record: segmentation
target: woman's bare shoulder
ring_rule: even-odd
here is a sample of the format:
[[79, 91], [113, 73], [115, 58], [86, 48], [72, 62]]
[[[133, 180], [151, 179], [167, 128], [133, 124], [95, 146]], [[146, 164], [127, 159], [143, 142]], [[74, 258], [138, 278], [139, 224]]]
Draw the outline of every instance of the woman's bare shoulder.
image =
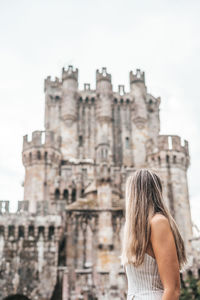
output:
[[156, 230], [157, 232], [164, 231], [168, 231], [170, 230], [170, 226], [169, 221], [167, 217], [160, 213], [156, 213], [151, 219], [150, 221], [150, 225], [152, 230]]

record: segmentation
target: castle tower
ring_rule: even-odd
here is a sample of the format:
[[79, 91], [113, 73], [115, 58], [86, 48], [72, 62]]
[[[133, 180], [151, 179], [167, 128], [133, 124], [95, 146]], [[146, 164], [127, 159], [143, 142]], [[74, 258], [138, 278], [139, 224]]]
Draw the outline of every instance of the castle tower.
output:
[[107, 73], [106, 68], [102, 68], [102, 73], [98, 69], [96, 72], [96, 84], [97, 106], [96, 110], [97, 128], [97, 135], [96, 156], [96, 160], [99, 161], [99, 155], [108, 155], [108, 162], [111, 163], [113, 159], [112, 153], [111, 151], [113, 143], [112, 134], [112, 100], [113, 96], [112, 92], [111, 75]]
[[64, 159], [68, 159], [72, 158], [77, 157], [78, 138], [77, 127], [77, 105], [78, 95], [77, 91], [78, 87], [78, 69], [74, 70], [72, 66], [69, 66], [67, 70], [63, 67], [62, 74], [62, 93], [61, 116], [61, 128], [60, 128], [62, 140], [61, 151]]
[[179, 229], [184, 240], [186, 247], [187, 254], [191, 254], [191, 245], [189, 241], [192, 237], [192, 229], [191, 212], [190, 208], [188, 190], [187, 175], [187, 171], [189, 164], [189, 158], [188, 143], [186, 140], [182, 146], [181, 141], [179, 136], [160, 135], [158, 138], [158, 147], [152, 149], [152, 153], [148, 155], [148, 165], [158, 173], [162, 179], [164, 188], [163, 195], [167, 205], [177, 223]]
[[147, 94], [146, 102], [147, 106], [148, 120], [148, 135], [151, 140], [151, 144], [157, 145], [157, 138], [160, 132], [160, 119], [159, 115], [160, 111], [160, 105], [161, 101], [160, 97], [157, 97], [157, 98], [148, 93]]
[[48, 130], [56, 132], [57, 132], [58, 135], [60, 131], [60, 123], [61, 103], [62, 96], [61, 81], [56, 77], [53, 81], [49, 75], [45, 80], [44, 84], [45, 100], [45, 130]]
[[140, 72], [142, 71], [137, 68], [136, 73], [130, 72], [130, 94], [132, 98], [132, 111], [131, 115], [132, 119], [132, 145], [134, 164], [135, 168], [144, 167], [146, 162], [146, 148], [145, 146], [148, 139], [148, 131], [147, 114], [146, 97], [147, 95], [145, 83], [145, 77], [144, 72]]
[[[112, 196], [112, 188], [110, 182], [110, 166], [112, 163], [113, 158], [111, 150], [113, 145], [112, 132], [112, 104], [113, 96], [111, 80], [111, 75], [107, 73], [106, 68], [102, 68], [102, 71], [96, 70], [96, 84], [97, 106], [96, 110], [97, 130], [96, 160], [97, 166], [96, 170], [97, 174], [97, 203], [98, 207], [101, 207], [102, 211], [99, 215], [99, 228], [102, 228], [98, 232], [98, 241], [97, 268], [98, 272], [107, 272], [110, 268], [110, 253], [109, 249], [112, 245], [112, 238], [113, 234], [112, 229], [112, 215], [111, 211], [106, 210], [111, 209], [112, 203], [111, 204]], [[105, 262], [105, 258], [107, 258], [107, 262]]]
[[33, 213], [37, 212], [37, 201], [50, 201], [50, 189], [52, 181], [52, 177], [56, 177], [58, 174], [59, 165], [61, 160], [60, 145], [59, 137], [56, 137], [54, 133], [49, 131], [41, 132], [43, 131], [34, 131], [32, 134], [32, 140], [28, 142], [28, 135], [24, 136], [23, 145], [23, 151], [22, 156], [25, 169], [24, 194], [24, 200], [29, 200], [29, 211]]
[[[116, 135], [114, 134], [115, 140], [115, 147], [114, 151], [115, 163], [118, 163], [120, 166], [133, 167], [133, 161], [132, 146], [131, 148], [132, 142], [132, 131], [131, 126], [132, 128], [131, 113], [131, 104], [132, 106], [130, 94], [126, 93], [124, 85], [118, 85], [118, 93], [115, 94], [114, 105], [113, 109], [114, 113], [114, 133], [116, 132], [117, 132], [117, 136], [118, 138], [116, 140]], [[118, 129], [120, 128], [121, 130]]]

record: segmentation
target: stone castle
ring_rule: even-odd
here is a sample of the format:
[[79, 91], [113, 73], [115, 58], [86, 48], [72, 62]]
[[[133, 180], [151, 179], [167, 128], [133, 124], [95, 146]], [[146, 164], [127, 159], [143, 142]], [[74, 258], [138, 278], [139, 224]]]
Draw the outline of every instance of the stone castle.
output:
[[194, 252], [192, 245], [192, 225], [188, 192], [187, 171], [189, 163], [188, 141], [182, 142], [178, 135], [160, 135], [160, 123], [159, 114], [160, 98], [156, 98], [147, 92], [145, 81], [145, 74], [138, 69], [134, 72], [130, 71], [130, 89], [127, 93], [123, 85], [119, 85], [117, 93], [113, 90], [111, 76], [105, 68], [96, 71], [96, 89], [92, 90], [89, 84], [84, 84], [84, 90], [78, 90], [78, 70], [69, 65], [68, 69], [62, 68], [62, 79], [47, 77], [44, 84], [45, 98], [45, 131], [34, 131], [30, 140], [24, 135], [22, 157], [25, 169], [24, 192], [24, 200], [18, 202], [18, 209], [16, 213], [9, 213], [9, 201], [0, 201], [0, 300], [25, 300], [112, 299], [125, 299], [127, 287], [123, 269], [120, 264], [121, 244], [124, 220], [124, 193], [126, 177], [138, 168], [148, 167], [156, 171], [162, 179], [164, 190], [164, 198], [178, 225], [186, 246], [188, 256], [193, 258]]

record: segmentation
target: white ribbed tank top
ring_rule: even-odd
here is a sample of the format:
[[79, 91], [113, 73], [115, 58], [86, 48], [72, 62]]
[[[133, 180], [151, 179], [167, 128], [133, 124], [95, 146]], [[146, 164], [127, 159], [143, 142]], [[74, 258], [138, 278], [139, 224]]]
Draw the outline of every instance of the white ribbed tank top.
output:
[[156, 259], [149, 255], [150, 254], [145, 253], [143, 262], [140, 266], [136, 267], [134, 267], [134, 265], [129, 263], [125, 265], [125, 269], [127, 276], [128, 283], [127, 300], [162, 300], [163, 290], [164, 292], [163, 287], [158, 270]]

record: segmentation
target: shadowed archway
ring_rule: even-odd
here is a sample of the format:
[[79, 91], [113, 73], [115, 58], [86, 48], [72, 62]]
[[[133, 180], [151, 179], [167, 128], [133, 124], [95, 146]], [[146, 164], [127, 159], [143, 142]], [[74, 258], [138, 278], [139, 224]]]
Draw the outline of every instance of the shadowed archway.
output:
[[20, 294], [15, 294], [17, 295], [11, 295], [3, 299], [4, 300], [32, 300], [30, 299], [25, 296]]

